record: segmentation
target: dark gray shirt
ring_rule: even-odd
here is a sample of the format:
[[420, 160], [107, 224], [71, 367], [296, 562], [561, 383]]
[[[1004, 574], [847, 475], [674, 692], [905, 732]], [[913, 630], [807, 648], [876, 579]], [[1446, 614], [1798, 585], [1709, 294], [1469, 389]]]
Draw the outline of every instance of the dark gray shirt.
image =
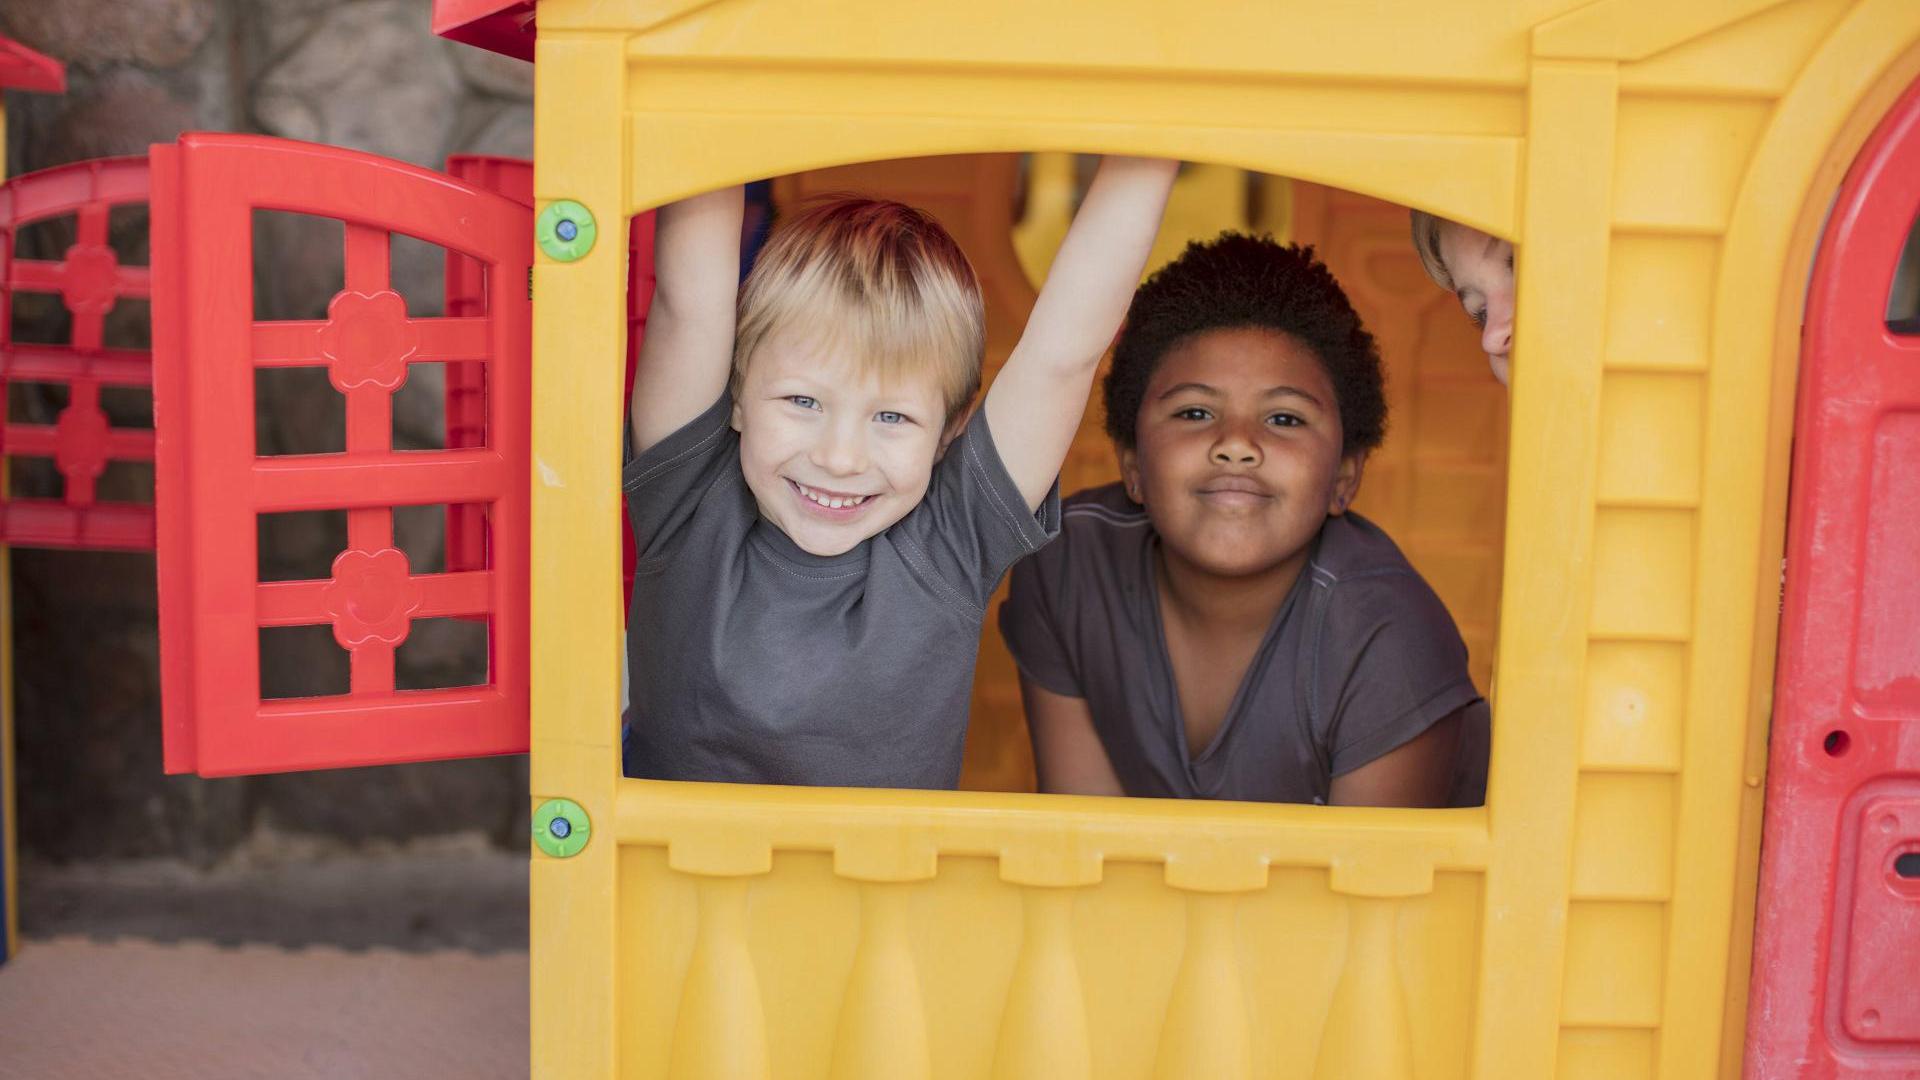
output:
[[1087, 699], [1095, 727], [1125, 791], [1130, 795], [1325, 803], [1332, 780], [1406, 743], [1452, 712], [1468, 706], [1452, 803], [1474, 806], [1483, 801], [1489, 710], [1469, 679], [1465, 647], [1445, 607], [1385, 533], [1356, 513], [1327, 520], [1309, 561], [1272, 622], [1212, 742], [1197, 756], [1191, 755], [1162, 627], [1155, 570], [1157, 537], [1144, 511], [1113, 484], [1078, 494], [1065, 503], [1061, 538], [1014, 569], [1010, 593], [999, 614], [1003, 634], [1023, 675], [1053, 693]]
[[895, 525], [839, 557], [809, 554], [761, 517], [741, 471], [738, 434], [730, 428], [731, 399], [725, 395], [706, 412], [629, 462], [622, 477], [638, 549], [628, 634], [632, 701], [625, 740], [625, 773], [656, 779], [910, 788], [952, 788], [959, 778], [973, 672], [987, 602], [1008, 567], [1058, 533], [1059, 495], [1051, 492], [1037, 515], [1031, 512], [998, 456], [984, 413], [977, 413], [935, 466], [926, 498]]

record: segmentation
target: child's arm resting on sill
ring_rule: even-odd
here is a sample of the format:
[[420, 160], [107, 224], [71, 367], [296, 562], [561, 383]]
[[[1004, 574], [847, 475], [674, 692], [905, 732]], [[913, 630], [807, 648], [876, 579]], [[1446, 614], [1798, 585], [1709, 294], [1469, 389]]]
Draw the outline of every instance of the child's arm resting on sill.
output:
[[1038, 790], [1045, 793], [1122, 796], [1126, 793], [1096, 732], [1087, 700], [1051, 692], [1022, 676], [1020, 683], [1035, 754]]
[[698, 195], [663, 207], [658, 211], [655, 241], [656, 287], [637, 364], [631, 410], [633, 450], [636, 456], [712, 407], [729, 380], [735, 336], [744, 189], [738, 186]]
[[1085, 409], [1092, 379], [1125, 314], [1156, 236], [1178, 161], [1111, 157], [1104, 159], [1048, 275], [1021, 338], [989, 390], [984, 406], [999, 455], [1031, 510], [1037, 509], [1054, 483]]
[[1332, 779], [1328, 798], [1329, 805], [1392, 807], [1445, 807], [1453, 781], [1458, 746], [1468, 705], [1446, 716], [1404, 744], [1359, 767]]

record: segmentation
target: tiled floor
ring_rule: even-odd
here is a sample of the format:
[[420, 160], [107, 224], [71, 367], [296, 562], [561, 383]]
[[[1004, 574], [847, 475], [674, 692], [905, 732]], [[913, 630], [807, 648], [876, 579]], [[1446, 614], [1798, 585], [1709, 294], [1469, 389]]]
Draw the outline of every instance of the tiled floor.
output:
[[28, 861], [21, 868], [22, 949], [0, 969], [0, 1080], [170, 1080], [394, 1078], [429, 1080], [527, 1076], [529, 1058], [526, 856], [469, 837], [358, 851], [269, 837], [209, 869], [169, 860], [127, 860], [59, 866]]
[[0, 1077], [30, 1080], [221, 1078], [478, 1078], [526, 1076], [528, 1068], [528, 958], [523, 952], [483, 955], [459, 952], [403, 953], [383, 948], [352, 953], [329, 947], [223, 946], [57, 938], [33, 941], [0, 971]]

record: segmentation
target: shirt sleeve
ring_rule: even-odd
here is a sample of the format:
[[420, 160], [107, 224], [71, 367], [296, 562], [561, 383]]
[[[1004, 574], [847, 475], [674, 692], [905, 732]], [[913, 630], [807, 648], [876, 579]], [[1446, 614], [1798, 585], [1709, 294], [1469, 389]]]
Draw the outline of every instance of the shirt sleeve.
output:
[[1065, 644], [1068, 629], [1058, 624], [1057, 613], [1056, 573], [1064, 540], [1059, 540], [1043, 552], [1017, 563], [1012, 570], [1008, 596], [999, 609], [998, 619], [1002, 635], [1022, 676], [1050, 692], [1070, 697], [1086, 697], [1072, 657]]
[[707, 410], [637, 456], [630, 456], [623, 468], [622, 483], [634, 532], [638, 562], [643, 562], [662, 553], [691, 520], [700, 501], [715, 484], [739, 477], [737, 458], [738, 439], [731, 427], [732, 398], [727, 392]]
[[1331, 776], [1343, 775], [1397, 749], [1455, 711], [1482, 700], [1468, 674], [1466, 648], [1447, 610], [1422, 579], [1409, 571], [1371, 575], [1336, 585], [1317, 652], [1316, 724], [1323, 726]]
[[925, 559], [923, 570], [938, 579], [933, 586], [960, 599], [981, 615], [1003, 576], [1015, 562], [1039, 549], [1060, 532], [1060, 504], [1057, 481], [1036, 512], [1029, 512], [1018, 488], [998, 455], [984, 410], [978, 410], [934, 468], [926, 498], [894, 530], [909, 559]]

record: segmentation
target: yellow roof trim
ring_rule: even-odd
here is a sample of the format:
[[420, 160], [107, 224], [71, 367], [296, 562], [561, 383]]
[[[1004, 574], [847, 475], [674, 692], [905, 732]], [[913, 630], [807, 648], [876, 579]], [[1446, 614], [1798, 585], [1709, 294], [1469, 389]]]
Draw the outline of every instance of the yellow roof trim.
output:
[[1596, 0], [1586, 6], [1543, 23], [1533, 30], [1533, 52], [1536, 57], [1628, 61], [1642, 60], [1781, 4], [1785, 0], [1690, 0], [1677, 4], [1669, 0]]

